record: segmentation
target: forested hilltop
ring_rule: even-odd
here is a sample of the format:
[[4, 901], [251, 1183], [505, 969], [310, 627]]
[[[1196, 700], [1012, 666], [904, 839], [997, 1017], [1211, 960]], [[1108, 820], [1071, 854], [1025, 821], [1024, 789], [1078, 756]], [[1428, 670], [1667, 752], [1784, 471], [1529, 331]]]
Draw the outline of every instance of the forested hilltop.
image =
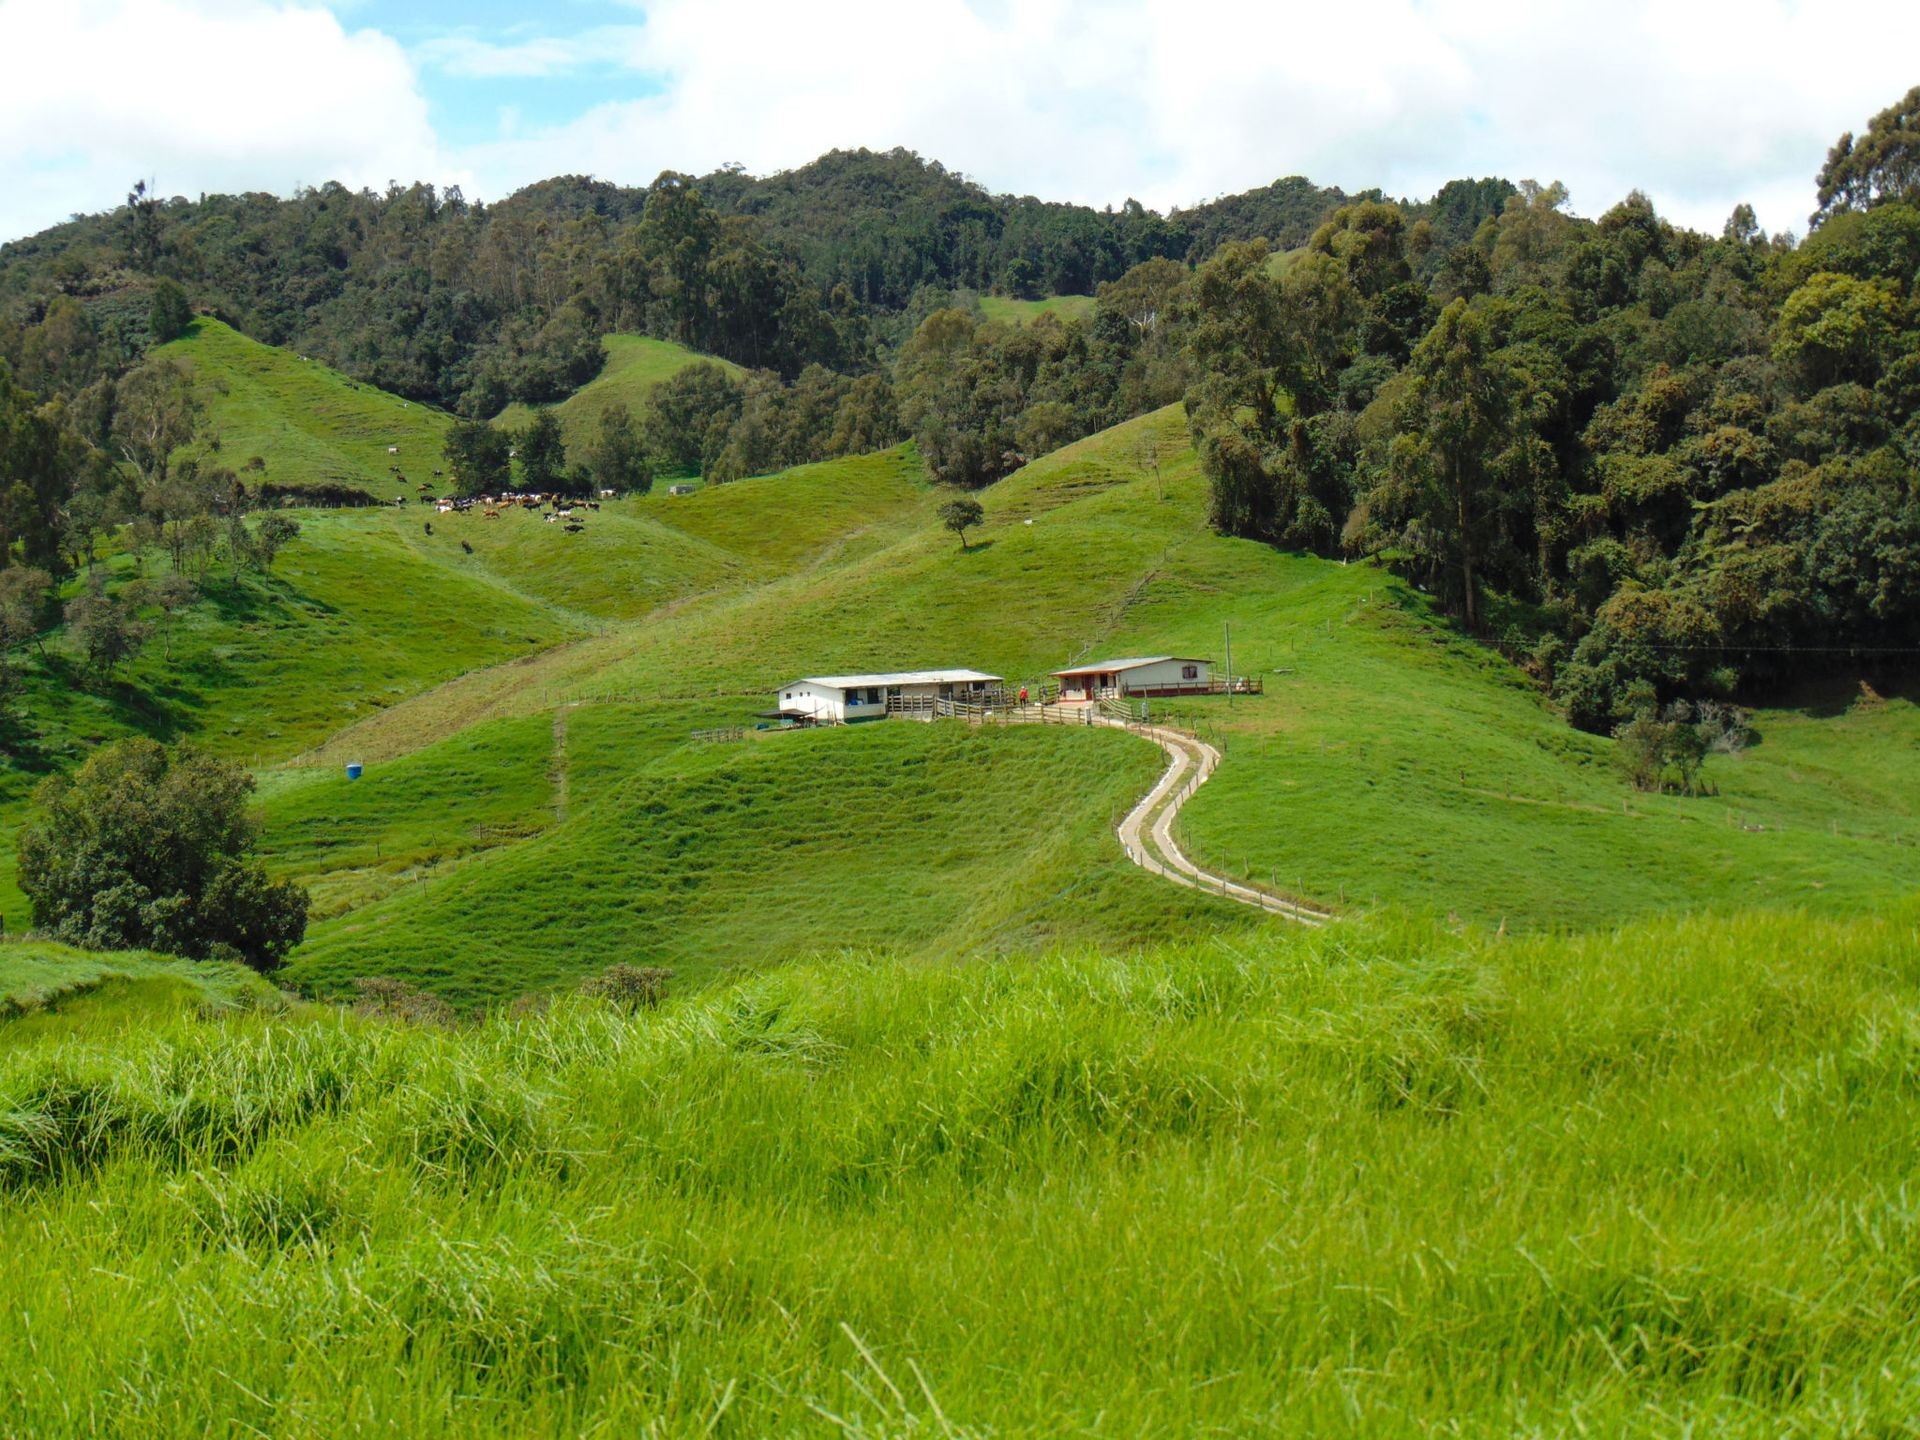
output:
[[[1418, 204], [1322, 189], [1298, 178], [1161, 217], [1131, 202], [1112, 212], [998, 195], [909, 153], [837, 152], [782, 176], [664, 174], [643, 190], [563, 176], [486, 207], [424, 186], [162, 201], [138, 187], [123, 207], [0, 249], [0, 433], [7, 435], [0, 561], [26, 570], [0, 592], [8, 648], [28, 645], [59, 613], [48, 600], [123, 520], [182, 567], [191, 525], [211, 547], [224, 518], [238, 557], [259, 542], [233, 521], [264, 492], [220, 446], [185, 366], [148, 348], [181, 335], [196, 310], [397, 394], [478, 418], [565, 398], [597, 374], [608, 334], [653, 336], [735, 363], [686, 365], [563, 469], [542, 430], [542, 474], [626, 487], [675, 466], [721, 481], [912, 440], [936, 481], [978, 488], [1070, 440], [1183, 399], [1223, 533], [1396, 566], [1439, 596], [1470, 631], [1518, 656], [1585, 727], [1684, 724], [1670, 702], [1729, 698], [1825, 668], [1906, 666], [1920, 616], [1920, 314], [1920, 87], [1832, 150], [1808, 239], [1763, 234], [1744, 205], [1716, 237], [1674, 227], [1635, 193], [1591, 221], [1572, 215], [1559, 185], [1459, 180]], [[1068, 319], [1020, 303], [1063, 293], [1094, 297]]]
[[[1347, 196], [1296, 177], [1164, 218], [1130, 201], [1117, 212], [996, 194], [910, 152], [833, 152], [798, 170], [758, 179], [734, 167], [697, 178], [669, 171], [639, 189], [573, 175], [535, 183], [494, 205], [468, 204], [457, 187], [393, 186], [381, 194], [329, 184], [285, 199], [265, 194], [162, 198], [141, 185], [120, 210], [83, 218], [0, 248], [0, 300], [9, 329], [67, 312], [61, 300], [77, 301], [88, 319], [86, 340], [49, 331], [31, 351], [51, 364], [34, 388], [67, 390], [91, 372], [121, 367], [146, 344], [145, 286], [164, 276], [187, 287], [195, 302], [262, 342], [290, 347], [397, 394], [474, 414], [561, 398], [596, 372], [599, 333], [646, 332], [791, 378], [809, 362], [855, 373], [875, 368], [919, 318], [965, 291], [1023, 297], [1087, 294], [1152, 257], [1197, 262], [1224, 240], [1264, 237], [1282, 246], [1300, 245]], [[1455, 182], [1426, 207], [1458, 239], [1513, 191], [1505, 181]], [[3, 343], [17, 370], [25, 338], [14, 332]]]

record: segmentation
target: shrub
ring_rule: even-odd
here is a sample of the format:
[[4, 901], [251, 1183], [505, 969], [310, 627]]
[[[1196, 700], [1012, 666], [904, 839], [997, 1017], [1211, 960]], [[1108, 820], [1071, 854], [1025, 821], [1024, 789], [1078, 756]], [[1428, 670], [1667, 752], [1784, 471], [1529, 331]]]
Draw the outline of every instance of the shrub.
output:
[[358, 1014], [425, 1025], [450, 1026], [455, 1023], [456, 1014], [451, 1005], [440, 997], [400, 980], [381, 976], [356, 978], [354, 985], [357, 995], [353, 1008]]
[[597, 975], [589, 978], [580, 987], [582, 995], [605, 1000], [628, 1012], [657, 1008], [665, 995], [666, 985], [673, 972], [665, 968], [616, 963]]

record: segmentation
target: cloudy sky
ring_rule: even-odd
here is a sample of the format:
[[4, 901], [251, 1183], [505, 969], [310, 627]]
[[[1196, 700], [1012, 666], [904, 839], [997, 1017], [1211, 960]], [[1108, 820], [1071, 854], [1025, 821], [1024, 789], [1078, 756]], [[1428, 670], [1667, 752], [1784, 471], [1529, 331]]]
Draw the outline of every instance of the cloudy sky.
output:
[[1579, 213], [1594, 214], [1637, 185], [1673, 218], [1715, 231], [1737, 201], [1754, 203], [1768, 229], [1804, 230], [1815, 173], [1831, 141], [1920, 82], [1920, 4], [1898, 0], [1318, 0], [550, 0], [545, 7], [475, 0], [0, 0], [0, 240], [120, 202], [134, 177], [152, 176], [163, 194], [430, 179], [491, 200], [544, 175], [583, 172], [635, 185], [668, 168], [702, 171], [733, 160], [758, 173], [799, 165], [830, 147], [910, 147], [999, 190], [1107, 206], [1133, 196], [1161, 210], [1302, 173], [1318, 182], [1418, 197], [1461, 174], [1564, 180]]

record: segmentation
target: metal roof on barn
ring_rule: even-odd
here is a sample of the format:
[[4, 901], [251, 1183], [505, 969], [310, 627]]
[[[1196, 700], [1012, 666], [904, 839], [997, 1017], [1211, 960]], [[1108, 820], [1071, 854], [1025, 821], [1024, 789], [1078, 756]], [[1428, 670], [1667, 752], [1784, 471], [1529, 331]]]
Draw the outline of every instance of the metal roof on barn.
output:
[[1186, 656], [1163, 655], [1144, 657], [1131, 657], [1091, 663], [1051, 672], [1054, 676], [1074, 676], [1088, 674], [1118, 672], [1169, 662], [1211, 664], [1210, 659]]
[[790, 684], [809, 684], [840, 690], [872, 687], [1000, 681], [1003, 677], [969, 669], [947, 669], [834, 676], [803, 677]]

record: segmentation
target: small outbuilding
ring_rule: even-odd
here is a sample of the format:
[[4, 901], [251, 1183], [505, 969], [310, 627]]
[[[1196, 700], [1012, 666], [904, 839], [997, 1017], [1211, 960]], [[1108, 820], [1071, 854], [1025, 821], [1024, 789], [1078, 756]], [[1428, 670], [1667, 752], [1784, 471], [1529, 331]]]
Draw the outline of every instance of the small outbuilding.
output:
[[1210, 659], [1173, 656], [1149, 656], [1105, 660], [1052, 672], [1061, 685], [1061, 699], [1090, 701], [1108, 697], [1141, 696], [1166, 696], [1210, 693], [1214, 687], [1210, 675]]
[[694, 493], [696, 488], [692, 483], [677, 483], [669, 486], [667, 490], [668, 496], [686, 496]]
[[850, 723], [884, 718], [890, 715], [931, 719], [941, 711], [941, 702], [988, 705], [1006, 702], [1002, 677], [968, 669], [950, 669], [832, 676], [804, 677], [781, 687], [774, 707], [760, 717], [790, 725]]

